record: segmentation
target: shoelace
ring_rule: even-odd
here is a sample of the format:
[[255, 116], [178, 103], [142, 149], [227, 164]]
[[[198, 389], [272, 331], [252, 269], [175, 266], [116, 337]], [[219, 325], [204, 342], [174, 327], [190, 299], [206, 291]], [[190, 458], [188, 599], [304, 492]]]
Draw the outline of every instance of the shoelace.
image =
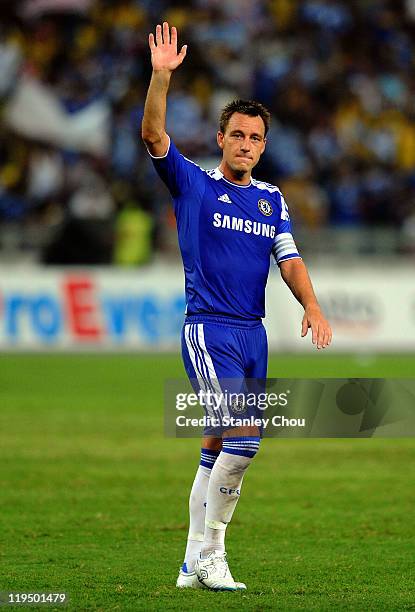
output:
[[227, 575], [226, 574], [228, 569], [228, 565], [226, 559], [227, 553], [225, 552], [219, 555], [215, 555], [212, 552], [208, 557], [208, 562], [205, 569], [212, 568], [221, 573], [223, 572], [223, 576]]

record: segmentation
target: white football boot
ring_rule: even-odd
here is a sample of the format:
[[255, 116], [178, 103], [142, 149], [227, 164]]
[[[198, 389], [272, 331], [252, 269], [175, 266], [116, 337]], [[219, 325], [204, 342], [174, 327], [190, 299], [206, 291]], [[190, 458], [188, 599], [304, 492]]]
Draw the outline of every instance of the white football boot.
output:
[[191, 588], [196, 589], [205, 588], [198, 578], [195, 571], [191, 572], [186, 572], [180, 567], [179, 573], [176, 584], [176, 587], [181, 588]]
[[226, 558], [226, 552], [212, 551], [205, 560], [200, 559], [196, 561], [195, 572], [200, 582], [206, 587], [211, 590], [220, 591], [230, 591], [245, 590], [247, 586], [243, 583], [239, 583], [235, 582], [230, 572]]
[[[178, 577], [176, 583], [176, 587], [181, 588], [206, 589], [207, 588], [199, 579], [195, 571], [191, 572], [187, 572], [180, 568]], [[236, 590], [246, 590], [246, 585], [240, 582], [236, 582]]]

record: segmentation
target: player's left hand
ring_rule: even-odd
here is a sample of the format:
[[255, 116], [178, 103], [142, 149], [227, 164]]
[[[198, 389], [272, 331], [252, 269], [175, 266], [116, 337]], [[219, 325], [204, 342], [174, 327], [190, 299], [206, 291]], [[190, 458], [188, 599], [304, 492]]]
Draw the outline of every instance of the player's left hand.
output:
[[330, 325], [323, 315], [319, 306], [317, 305], [306, 307], [302, 322], [302, 331], [301, 336], [304, 337], [308, 334], [308, 329], [311, 328], [312, 336], [312, 342], [319, 349], [328, 347], [332, 339], [332, 331]]

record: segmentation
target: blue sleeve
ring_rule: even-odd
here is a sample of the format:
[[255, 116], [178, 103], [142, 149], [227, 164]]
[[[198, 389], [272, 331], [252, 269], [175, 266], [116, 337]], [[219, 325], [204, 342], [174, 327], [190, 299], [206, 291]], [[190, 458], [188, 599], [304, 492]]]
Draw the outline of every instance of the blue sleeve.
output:
[[169, 147], [166, 154], [162, 157], [155, 157], [150, 154], [155, 168], [160, 177], [168, 188], [172, 196], [175, 197], [182, 195], [192, 187], [195, 187], [195, 183], [200, 180], [203, 170], [196, 164], [182, 155], [170, 138]]
[[290, 218], [289, 215], [288, 207], [282, 194], [279, 191], [278, 195], [279, 201], [279, 207], [280, 213], [276, 236], [273, 243], [272, 252], [276, 262], [278, 264], [287, 259], [300, 258], [298, 250], [293, 238]]

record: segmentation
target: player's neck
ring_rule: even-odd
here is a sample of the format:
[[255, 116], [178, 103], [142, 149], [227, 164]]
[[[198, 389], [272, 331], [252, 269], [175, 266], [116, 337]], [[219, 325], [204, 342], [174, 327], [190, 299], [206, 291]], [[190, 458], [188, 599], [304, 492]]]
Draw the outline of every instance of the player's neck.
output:
[[238, 185], [246, 186], [251, 183], [251, 176], [250, 172], [240, 172], [233, 170], [223, 161], [219, 166], [219, 169], [225, 179], [229, 181]]

